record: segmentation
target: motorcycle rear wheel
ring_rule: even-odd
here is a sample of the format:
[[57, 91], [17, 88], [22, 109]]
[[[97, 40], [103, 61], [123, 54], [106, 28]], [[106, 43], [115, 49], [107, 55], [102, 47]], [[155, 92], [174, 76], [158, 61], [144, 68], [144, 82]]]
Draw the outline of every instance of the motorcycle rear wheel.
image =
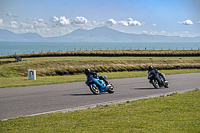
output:
[[97, 95], [100, 94], [100, 90], [98, 86], [94, 83], [91, 83], [89, 86], [92, 93]]
[[154, 87], [154, 88], [158, 89], [159, 87], [159, 85], [157, 79], [153, 79], [152, 82], [152, 83]]

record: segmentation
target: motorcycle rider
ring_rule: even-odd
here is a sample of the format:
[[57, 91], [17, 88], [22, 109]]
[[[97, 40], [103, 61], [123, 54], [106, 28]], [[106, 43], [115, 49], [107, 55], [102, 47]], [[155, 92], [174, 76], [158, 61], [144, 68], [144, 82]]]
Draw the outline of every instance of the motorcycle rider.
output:
[[[93, 76], [94, 77], [98, 77], [98, 73], [94, 72], [87, 68], [87, 70], [86, 68], [84, 72], [87, 78], [88, 81], [89, 79], [92, 74]], [[99, 79], [104, 81], [106, 85], [106, 88], [109, 88], [111, 86], [104, 77], [100, 76], [99, 75]]]
[[[150, 83], [152, 83], [152, 81], [154, 77], [154, 75], [155, 77], [157, 73], [159, 73], [159, 71], [155, 68], [153, 66], [149, 66], [148, 69], [148, 78]], [[164, 80], [165, 82], [165, 79], [162, 74], [159, 74]]]

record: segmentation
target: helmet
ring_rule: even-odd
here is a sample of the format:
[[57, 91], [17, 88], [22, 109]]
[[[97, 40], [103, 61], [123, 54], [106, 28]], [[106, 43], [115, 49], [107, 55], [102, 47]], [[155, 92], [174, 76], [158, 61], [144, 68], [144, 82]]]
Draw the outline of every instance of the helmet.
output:
[[87, 75], [91, 72], [91, 70], [87, 68], [87, 70], [86, 68], [84, 72], [86, 76]]
[[150, 66], [148, 67], [148, 71], [150, 71], [154, 69], [152, 68], [154, 67]]

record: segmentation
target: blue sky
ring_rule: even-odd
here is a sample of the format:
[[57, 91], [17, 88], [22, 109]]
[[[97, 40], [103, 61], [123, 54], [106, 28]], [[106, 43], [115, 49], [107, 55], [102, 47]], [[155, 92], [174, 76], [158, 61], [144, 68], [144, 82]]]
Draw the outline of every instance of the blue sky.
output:
[[87, 29], [92, 29], [96, 27], [107, 26], [111, 28], [122, 32], [138, 34], [163, 35], [172, 36], [191, 37], [200, 36], [200, 0], [73, 0], [75, 1], [69, 0], [0, 0], [0, 29], [6, 29], [12, 31], [16, 33], [23, 33], [32, 32], [37, 33], [45, 37], [53, 36], [57, 36], [64, 35], [73, 31], [80, 28]]

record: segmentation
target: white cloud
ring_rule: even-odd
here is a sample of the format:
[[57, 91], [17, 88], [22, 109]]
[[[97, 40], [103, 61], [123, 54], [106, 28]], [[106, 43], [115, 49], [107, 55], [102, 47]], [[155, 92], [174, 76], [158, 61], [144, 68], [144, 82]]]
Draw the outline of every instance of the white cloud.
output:
[[56, 23], [59, 21], [59, 18], [55, 16], [53, 16], [50, 20], [51, 22]]
[[138, 21], [131, 19], [133, 18], [128, 18], [127, 21], [129, 26], [141, 26], [141, 23]]
[[153, 35], [157, 35], [170, 36], [175, 36], [171, 34], [163, 30], [164, 31], [143, 31], [144, 34]]
[[84, 17], [76, 17], [74, 20], [73, 18], [71, 24], [74, 25], [82, 25], [87, 24], [88, 20]]
[[128, 18], [127, 21], [133, 21], [133, 19], [132, 18]]
[[46, 24], [42, 22], [38, 21], [40, 22], [36, 21], [34, 21], [32, 25], [33, 25], [35, 29], [38, 28], [45, 28], [46, 26]]
[[124, 26], [129, 26], [128, 22], [126, 21], [118, 21], [118, 24]]
[[17, 21], [17, 16], [15, 16], [9, 12], [6, 14], [11, 20], [15, 21], [16, 19]]
[[155, 24], [153, 24], [153, 26], [158, 26]]
[[139, 26], [143, 25], [139, 22], [140, 21], [134, 20], [131, 18], [129, 18], [126, 20], [117, 21], [111, 18], [109, 19], [105, 22], [89, 21], [84, 17], [78, 17], [78, 16], [74, 18], [68, 18], [68, 20], [65, 16], [61, 16], [60, 18], [56, 16], [53, 16], [50, 20], [50, 22], [52, 22], [54, 27], [58, 26], [62, 26], [64, 27], [68, 25], [75, 26], [79, 26], [81, 27], [86, 26], [87, 30], [88, 29], [92, 27], [104, 25], [113, 26], [113, 25], [130, 26]]
[[167, 32], [163, 30], [164, 31], [144, 31], [142, 32], [143, 34], [154, 35], [171, 36], [175, 36], [184, 37], [196, 37], [200, 35], [196, 34], [193, 34], [187, 31], [182, 31], [171, 33]]
[[200, 20], [196, 23], [199, 24], [200, 24]]
[[14, 16], [9, 12], [5, 15], [10, 16]]
[[11, 21], [9, 27], [12, 28], [17, 29], [19, 26], [17, 22], [15, 21]]
[[183, 37], [194, 37], [198, 36], [187, 31], [180, 31], [179, 33], [178, 31], [178, 36]]
[[106, 23], [107, 24], [111, 26], [118, 24], [116, 23], [118, 22], [113, 19], [108, 19]]
[[59, 22], [61, 25], [66, 26], [64, 25], [69, 25], [70, 23], [69, 24], [69, 19], [66, 19], [65, 16], [61, 16]]
[[29, 24], [24, 22], [21, 22], [19, 26], [19, 28], [26, 29], [33, 29], [34, 28], [33, 24]]
[[194, 23], [192, 21], [188, 19], [189, 20], [186, 20], [178, 23], [185, 25], [192, 25]]
[[0, 26], [4, 25], [3, 24], [3, 19], [0, 18]]
[[44, 19], [37, 19], [34, 21], [43, 22], [44, 22]]
[[67, 18], [64, 16], [62, 16], [59, 18], [55, 16], [54, 16], [49, 20], [54, 24], [60, 26], [65, 26], [70, 24], [69, 19], [65, 19]]
[[90, 21], [91, 25], [98, 25], [102, 23], [95, 21]]
[[149, 34], [149, 32], [147, 31], [142, 31], [143, 34]]
[[54, 16], [50, 19], [50, 23], [51, 21], [54, 25], [55, 26], [65, 26], [69, 25], [78, 26], [84, 26], [88, 24], [88, 26], [90, 26], [94, 24], [94, 25], [98, 25], [99, 23], [95, 21], [90, 21], [92, 22], [88, 21], [85, 17], [77, 17], [68, 19], [64, 16], [62, 16], [59, 18], [55, 16]]
[[103, 27], [104, 23], [104, 22], [91, 21], [87, 21], [87, 22], [86, 26], [91, 27], [86, 29], [92, 29], [93, 27], [102, 25]]
[[109, 20], [105, 23], [111, 26], [115, 25], [128, 26], [141, 26], [141, 23], [139, 21], [135, 20], [131, 19], [133, 18], [129, 18], [126, 20], [116, 21], [113, 19], [107, 19]]
[[[35, 19], [35, 21], [31, 22], [21, 22], [19, 23], [19, 27], [15, 27], [18, 28], [21, 30], [24, 29], [42, 29], [46, 27], [46, 25], [43, 21], [42, 19]], [[17, 25], [17, 21], [16, 24], [14, 25]]]
[[130, 21], [128, 22], [129, 26], [141, 26], [141, 23], [139, 21], [133, 20], [135, 21]]

